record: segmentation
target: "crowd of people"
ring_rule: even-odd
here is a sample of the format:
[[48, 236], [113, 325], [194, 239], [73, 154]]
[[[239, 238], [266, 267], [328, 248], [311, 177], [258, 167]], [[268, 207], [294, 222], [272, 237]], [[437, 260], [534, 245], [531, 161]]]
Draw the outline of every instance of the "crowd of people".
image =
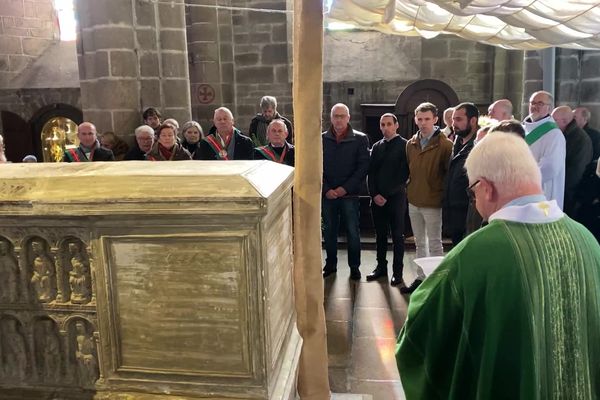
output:
[[213, 125], [207, 135], [197, 121], [187, 121], [180, 127], [178, 121], [172, 118], [164, 119], [158, 109], [152, 107], [145, 109], [142, 115], [144, 124], [135, 129], [135, 144], [130, 150], [124, 141], [110, 131], [99, 136], [93, 123], [85, 122], [79, 125], [77, 136], [79, 140], [79, 146], [65, 149], [64, 162], [92, 161], [135, 160], [166, 161], [195, 160], [244, 160], [263, 159], [294, 166], [294, 146], [290, 143], [293, 132], [291, 123], [277, 112], [277, 100], [271, 96], [265, 96], [260, 100], [261, 112], [252, 120], [248, 136], [235, 126], [234, 114], [226, 107], [217, 108], [214, 112]]
[[[500, 99], [487, 108], [491, 125], [480, 127], [480, 112], [474, 104], [465, 102], [444, 110], [445, 129], [438, 126], [438, 107], [426, 101], [413, 110], [418, 131], [406, 139], [399, 134], [398, 117], [389, 112], [380, 117], [381, 140], [371, 146], [367, 135], [351, 127], [349, 107], [339, 102], [330, 109], [330, 127], [323, 132], [322, 223], [326, 259], [322, 277], [336, 274], [338, 237], [342, 223], [346, 233], [350, 280], [361, 280], [361, 251], [359, 198], [365, 184], [371, 199], [371, 210], [376, 232], [376, 264], [366, 281], [389, 279], [387, 253], [389, 233], [393, 244], [391, 285], [411, 296], [407, 319], [398, 338], [396, 357], [406, 398], [594, 398], [600, 395], [600, 265], [600, 133], [589, 126], [590, 112], [584, 108], [555, 107], [551, 93], [538, 90], [529, 98], [529, 113], [522, 123], [514, 119], [511, 101]], [[78, 126], [79, 147], [65, 149], [65, 162], [128, 160], [172, 161], [183, 160], [241, 160], [264, 159], [293, 166], [292, 124], [276, 111], [276, 99], [266, 95], [260, 102], [262, 112], [253, 119], [247, 136], [235, 126], [232, 112], [224, 107], [217, 108], [208, 135], [195, 120], [180, 125], [174, 119], [164, 119], [156, 108], [143, 111], [144, 124], [135, 130], [135, 145], [131, 149], [111, 131], [98, 138], [95, 125], [86, 121]], [[454, 247], [428, 278], [419, 267], [416, 279], [408, 285], [403, 280], [405, 215], [407, 211], [414, 236], [417, 257], [443, 256], [442, 233], [446, 232]], [[6, 160], [0, 135], [0, 162]]]
[[[407, 207], [415, 243], [417, 258], [443, 255], [442, 236], [443, 232], [457, 245], [468, 235], [487, 223], [476, 208], [464, 165], [471, 151], [492, 132], [510, 132], [526, 142], [541, 172], [541, 185], [547, 200], [556, 200], [566, 214], [582, 223], [600, 239], [600, 173], [597, 169], [600, 152], [600, 132], [589, 127], [590, 111], [581, 107], [572, 110], [566, 106], [554, 107], [551, 93], [540, 91], [532, 94], [529, 103], [529, 114], [522, 123], [514, 119], [512, 105], [508, 99], [497, 100], [489, 106], [487, 119], [492, 123], [484, 127], [479, 126], [480, 112], [474, 104], [466, 102], [447, 109], [442, 113], [447, 127], [441, 129], [438, 125], [438, 108], [432, 103], [422, 103], [413, 112], [418, 131], [407, 140], [400, 136], [398, 120], [394, 114], [385, 114], [379, 119], [383, 139], [369, 148], [367, 136], [351, 127], [349, 108], [343, 104], [336, 104], [331, 110], [331, 126], [323, 135], [323, 194], [322, 209], [326, 260], [322, 276], [327, 277], [337, 271], [337, 238], [340, 222], [344, 221], [348, 247], [348, 261], [351, 279], [361, 279], [360, 265], [359, 197], [362, 183], [367, 177], [373, 220], [376, 232], [377, 265], [367, 277], [368, 281], [388, 276], [386, 253], [388, 236], [391, 231], [393, 246], [392, 276], [390, 283], [394, 286], [402, 284], [405, 213]], [[417, 280], [400, 288], [403, 293], [412, 293], [425, 277], [418, 267]]]
[[[350, 279], [360, 280], [359, 196], [361, 183], [366, 177], [376, 232], [377, 264], [366, 280], [388, 279], [387, 238], [390, 231], [393, 244], [392, 276], [390, 284], [411, 295], [407, 317], [397, 341], [396, 359], [406, 399], [501, 399], [565, 398], [592, 399], [600, 396], [600, 342], [595, 338], [600, 330], [600, 165], [598, 158], [599, 135], [588, 128], [589, 112], [583, 108], [553, 107], [552, 95], [542, 91], [533, 93], [529, 101], [529, 114], [522, 123], [513, 119], [511, 102], [505, 99], [494, 102], [488, 110], [492, 126], [480, 128], [478, 107], [471, 103], [461, 103], [443, 113], [447, 126], [443, 131], [437, 124], [438, 107], [428, 102], [416, 106], [414, 117], [418, 130], [408, 141], [398, 134], [399, 122], [394, 114], [383, 114], [379, 120], [383, 138], [369, 149], [368, 137], [351, 126], [348, 106], [338, 103], [331, 108], [331, 127], [322, 134], [323, 150], [322, 214], [326, 257], [324, 278], [337, 272], [337, 235], [341, 220], [347, 232]], [[442, 236], [443, 227], [453, 241], [453, 248], [426, 279], [421, 267], [411, 285], [403, 285], [404, 221], [407, 206], [418, 258], [443, 255]], [[588, 224], [589, 230], [572, 218]]]
[[[136, 128], [134, 145], [130, 148], [125, 141], [110, 131], [99, 134], [95, 125], [91, 122], [82, 122], [77, 129], [77, 137], [79, 142], [78, 146], [65, 146], [63, 162], [75, 162], [137, 160], [163, 161], [196, 160], [268, 160], [294, 166], [293, 128], [291, 122], [277, 112], [277, 99], [271, 96], [265, 96], [260, 100], [261, 112], [253, 118], [247, 135], [235, 126], [234, 114], [225, 106], [214, 110], [213, 125], [206, 136], [199, 122], [193, 121], [186, 122], [180, 127], [178, 121], [172, 118], [163, 119], [159, 110], [152, 107], [145, 109], [142, 115], [144, 124]], [[0, 163], [6, 162], [3, 139], [0, 134]], [[21, 162], [37, 162], [35, 155], [27, 155]]]

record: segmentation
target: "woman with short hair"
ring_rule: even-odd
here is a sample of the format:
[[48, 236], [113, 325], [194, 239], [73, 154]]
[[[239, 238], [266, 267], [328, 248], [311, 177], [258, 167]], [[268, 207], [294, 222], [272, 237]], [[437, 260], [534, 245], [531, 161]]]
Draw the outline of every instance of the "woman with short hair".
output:
[[170, 161], [191, 160], [191, 156], [189, 152], [180, 145], [177, 141], [177, 131], [176, 127], [168, 123], [163, 123], [157, 130], [157, 140], [150, 151], [147, 153], [146, 158], [151, 161]]
[[184, 123], [181, 130], [183, 138], [181, 144], [191, 155], [192, 159], [196, 160], [200, 160], [200, 154], [199, 149], [201, 141], [204, 137], [203, 131], [201, 126], [198, 122], [194, 121], [189, 121]]

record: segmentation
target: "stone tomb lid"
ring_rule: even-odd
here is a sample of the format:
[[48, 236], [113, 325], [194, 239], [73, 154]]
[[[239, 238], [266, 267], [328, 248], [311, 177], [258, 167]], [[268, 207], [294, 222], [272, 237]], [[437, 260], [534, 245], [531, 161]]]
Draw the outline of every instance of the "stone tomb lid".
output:
[[[186, 212], [196, 209], [225, 211], [229, 208], [252, 210], [264, 208], [266, 200], [292, 186], [294, 168], [268, 161], [184, 161], [168, 162], [124, 161], [120, 162], [11, 164], [2, 165], [2, 177], [0, 181], [0, 214], [71, 214], [78, 205], [85, 205], [85, 211], [94, 214], [109, 212], [131, 213], [143, 203], [143, 213], [153, 210], [158, 211], [161, 204], [171, 207], [176, 203], [190, 205]], [[169, 207], [170, 212], [178, 212]], [[69, 205], [70, 211], [64, 210]]]

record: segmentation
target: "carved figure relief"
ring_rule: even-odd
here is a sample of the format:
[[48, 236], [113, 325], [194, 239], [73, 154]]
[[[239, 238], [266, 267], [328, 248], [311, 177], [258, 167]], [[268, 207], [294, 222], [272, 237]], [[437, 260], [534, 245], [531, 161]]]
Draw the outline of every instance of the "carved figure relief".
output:
[[11, 250], [8, 242], [4, 240], [0, 240], [0, 302], [8, 302], [13, 303], [18, 301], [19, 295], [19, 268], [15, 257]]
[[61, 378], [62, 364], [61, 347], [59, 338], [54, 321], [47, 319], [38, 321], [37, 325], [35, 341], [36, 345], [36, 356], [38, 360], [38, 371], [40, 379], [45, 382], [52, 383], [59, 383]]
[[24, 338], [19, 328], [18, 322], [15, 319], [10, 318], [2, 320], [2, 351], [4, 358], [3, 363], [3, 376], [6, 380], [17, 381], [21, 381], [25, 380], [27, 373], [27, 356], [25, 342]]
[[55, 273], [53, 260], [48, 254], [41, 240], [35, 240], [31, 243], [32, 259], [32, 267], [33, 275], [31, 279], [31, 283], [37, 299], [41, 302], [49, 302], [53, 300], [55, 296]]
[[68, 244], [69, 253], [71, 257], [70, 261], [72, 268], [69, 274], [69, 283], [71, 291], [71, 302], [75, 304], [84, 304], [89, 302], [91, 298], [91, 287], [89, 262], [81, 248], [81, 244], [77, 242], [73, 242]]
[[86, 387], [93, 386], [99, 375], [96, 348], [92, 332], [86, 328], [86, 325], [81, 321], [77, 321], [75, 326], [76, 346], [75, 358], [77, 363], [79, 379], [81, 385]]

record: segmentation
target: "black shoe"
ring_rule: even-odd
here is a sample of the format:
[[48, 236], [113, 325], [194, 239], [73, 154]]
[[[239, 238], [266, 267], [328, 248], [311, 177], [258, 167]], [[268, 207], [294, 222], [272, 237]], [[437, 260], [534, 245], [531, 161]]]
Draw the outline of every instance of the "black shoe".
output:
[[350, 278], [351, 280], [355, 280], [356, 281], [361, 279], [361, 274], [359, 269], [357, 268], [353, 268], [351, 269]]
[[366, 278], [367, 281], [371, 281], [376, 280], [382, 277], [386, 277], [387, 279], [388, 271], [387, 273], [387, 268], [382, 268], [378, 266], [373, 271], [373, 272], [367, 275]]
[[395, 286], [399, 285], [403, 283], [403, 280], [401, 275], [393, 274], [390, 283], [391, 286]]
[[325, 278], [331, 275], [336, 273], [337, 271], [337, 269], [336, 268], [332, 268], [325, 266], [325, 268], [323, 268], [323, 278]]
[[400, 292], [404, 294], [409, 294], [415, 291], [422, 282], [422, 280], [418, 279], [417, 279], [409, 286], [400, 288]]

